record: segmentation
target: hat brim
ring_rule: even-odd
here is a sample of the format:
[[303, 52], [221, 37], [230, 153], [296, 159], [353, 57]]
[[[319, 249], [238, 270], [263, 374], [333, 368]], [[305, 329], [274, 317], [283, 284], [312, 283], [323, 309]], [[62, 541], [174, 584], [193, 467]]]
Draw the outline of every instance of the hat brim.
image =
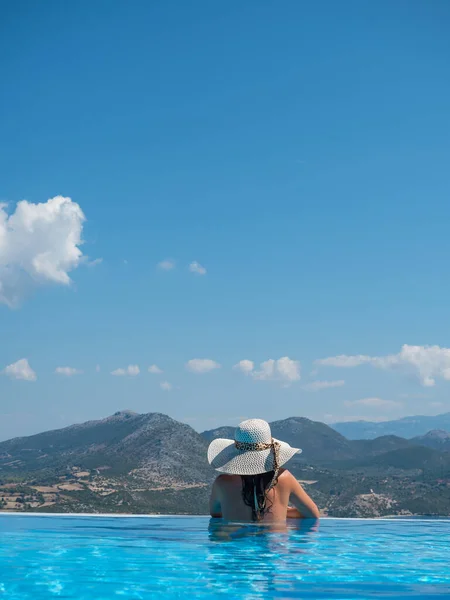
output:
[[[274, 470], [274, 457], [271, 448], [264, 450], [251, 451], [239, 450], [236, 448], [234, 440], [219, 438], [212, 441], [208, 448], [208, 461], [215, 470], [228, 474], [241, 475], [256, 475], [268, 472]], [[287, 443], [276, 440], [280, 444], [279, 455], [279, 466], [282, 466], [296, 454], [302, 452], [302, 449], [293, 448]]]

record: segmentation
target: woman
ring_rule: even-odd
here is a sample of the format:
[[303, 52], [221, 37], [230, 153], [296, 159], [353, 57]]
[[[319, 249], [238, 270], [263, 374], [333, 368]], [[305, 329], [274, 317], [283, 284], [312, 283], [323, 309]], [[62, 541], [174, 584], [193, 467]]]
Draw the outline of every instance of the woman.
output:
[[[242, 422], [235, 430], [235, 440], [219, 439], [212, 441], [208, 449], [208, 462], [221, 473], [214, 482], [210, 499], [210, 512], [212, 517], [217, 517], [232, 521], [260, 521], [272, 523], [284, 521], [288, 518], [319, 518], [319, 511], [316, 505], [289, 471], [281, 468], [292, 456], [301, 450], [292, 448], [289, 444], [273, 439], [268, 422], [258, 419], [251, 419]], [[290, 499], [295, 507], [289, 507]]]

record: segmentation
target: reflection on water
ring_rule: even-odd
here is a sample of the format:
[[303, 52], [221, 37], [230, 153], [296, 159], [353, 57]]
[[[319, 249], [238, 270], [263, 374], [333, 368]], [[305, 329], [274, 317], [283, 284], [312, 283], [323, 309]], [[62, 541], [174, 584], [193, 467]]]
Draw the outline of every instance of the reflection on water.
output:
[[232, 541], [241, 538], [251, 538], [255, 536], [267, 536], [267, 534], [287, 534], [293, 531], [305, 534], [312, 533], [318, 531], [319, 525], [319, 520], [309, 519], [290, 520], [289, 523], [285, 522], [271, 523], [241, 523], [225, 521], [222, 519], [211, 518], [209, 524], [208, 531], [210, 540], [218, 542]]
[[[259, 595], [292, 593], [294, 587], [289, 573], [293, 557], [307, 552], [305, 544], [310, 536], [318, 531], [319, 524], [318, 520], [297, 520], [287, 523], [239, 523], [227, 522], [220, 519], [211, 519], [208, 527], [209, 539], [213, 543], [208, 546], [207, 566], [210, 570], [217, 573], [217, 582], [227, 578], [234, 588], [238, 588], [241, 581], [247, 581], [247, 591]], [[212, 577], [212, 586], [219, 593], [219, 584], [215, 584]], [[294, 535], [296, 539], [296, 544], [289, 542]]]

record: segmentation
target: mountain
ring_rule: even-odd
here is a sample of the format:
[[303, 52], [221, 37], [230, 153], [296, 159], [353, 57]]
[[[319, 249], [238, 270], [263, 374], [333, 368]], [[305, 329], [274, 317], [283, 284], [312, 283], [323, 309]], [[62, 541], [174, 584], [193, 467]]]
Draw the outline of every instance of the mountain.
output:
[[301, 458], [308, 462], [314, 463], [323, 461], [338, 460], [350, 458], [354, 457], [354, 450], [351, 443], [343, 436], [324, 423], [314, 421], [301, 417], [293, 417], [271, 423], [271, 428], [273, 436], [288, 443], [292, 446], [302, 448]]
[[[302, 454], [297, 457], [304, 461], [313, 462], [327, 461], [331, 459], [346, 459], [355, 457], [351, 442], [327, 425], [301, 417], [292, 417], [270, 423], [273, 437], [284, 441], [295, 447], [302, 448]], [[224, 438], [234, 439], [235, 427], [221, 427], [216, 429], [203, 432], [202, 436], [208, 443], [214, 439], [223, 437]]]
[[372, 439], [380, 436], [393, 435], [405, 438], [412, 438], [424, 435], [429, 431], [438, 429], [450, 432], [450, 412], [435, 416], [415, 416], [405, 417], [397, 420], [380, 422], [359, 421], [334, 423], [331, 427], [347, 438], [352, 440], [359, 439]]
[[435, 470], [437, 474], [440, 469], [445, 469], [447, 473], [450, 469], [450, 454], [446, 453], [441, 453], [434, 449], [421, 446], [412, 446], [383, 453], [370, 458], [361, 460], [358, 466], [375, 467], [387, 469], [415, 470], [420, 469]]
[[229, 439], [233, 439], [236, 428], [231, 426], [225, 426], [214, 429], [205, 431], [201, 433], [202, 437], [205, 439], [208, 444], [215, 439], [222, 438]]
[[[335, 461], [342, 461], [360, 458], [362, 456], [370, 457], [378, 454], [406, 447], [411, 445], [410, 441], [394, 436], [384, 436], [374, 440], [349, 440], [326, 424], [301, 417], [292, 417], [270, 423], [272, 433], [275, 438], [285, 441], [291, 445], [302, 449], [302, 454], [295, 457], [295, 462], [301, 461], [313, 464], [329, 464]], [[202, 435], [208, 443], [214, 439], [221, 437], [233, 439], [235, 427], [221, 427], [216, 429], [203, 432]]]
[[178, 422], [165, 415], [157, 413], [138, 414], [122, 410], [105, 419], [76, 425], [23, 438], [17, 438], [0, 443], [0, 475], [11, 473], [25, 473], [36, 476], [60, 476], [74, 469], [103, 472], [116, 476], [132, 475], [136, 479], [142, 478], [153, 483], [168, 484], [174, 482], [178, 484], [205, 483], [210, 481], [213, 473], [205, 460], [206, 444], [203, 438], [189, 426]]
[[407, 448], [415, 444], [411, 441], [394, 435], [385, 435], [374, 439], [364, 440], [351, 440], [350, 442], [353, 449], [357, 456], [377, 456], [377, 455], [402, 449]]
[[444, 430], [438, 430], [432, 430], [422, 436], [418, 436], [410, 440], [416, 444], [435, 449], [441, 452], [450, 452], [450, 433]]

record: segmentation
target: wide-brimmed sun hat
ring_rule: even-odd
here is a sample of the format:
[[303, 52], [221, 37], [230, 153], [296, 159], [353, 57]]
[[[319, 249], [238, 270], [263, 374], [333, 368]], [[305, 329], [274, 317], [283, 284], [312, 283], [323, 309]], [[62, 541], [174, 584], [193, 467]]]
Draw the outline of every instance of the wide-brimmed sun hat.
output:
[[294, 448], [284, 442], [272, 438], [270, 426], [266, 421], [259, 419], [250, 419], [244, 421], [235, 429], [235, 440], [219, 438], [212, 441], [208, 449], [208, 462], [217, 470], [223, 473], [238, 475], [256, 475], [265, 473], [274, 470], [277, 476], [279, 468], [297, 453], [301, 453], [300, 449]]

